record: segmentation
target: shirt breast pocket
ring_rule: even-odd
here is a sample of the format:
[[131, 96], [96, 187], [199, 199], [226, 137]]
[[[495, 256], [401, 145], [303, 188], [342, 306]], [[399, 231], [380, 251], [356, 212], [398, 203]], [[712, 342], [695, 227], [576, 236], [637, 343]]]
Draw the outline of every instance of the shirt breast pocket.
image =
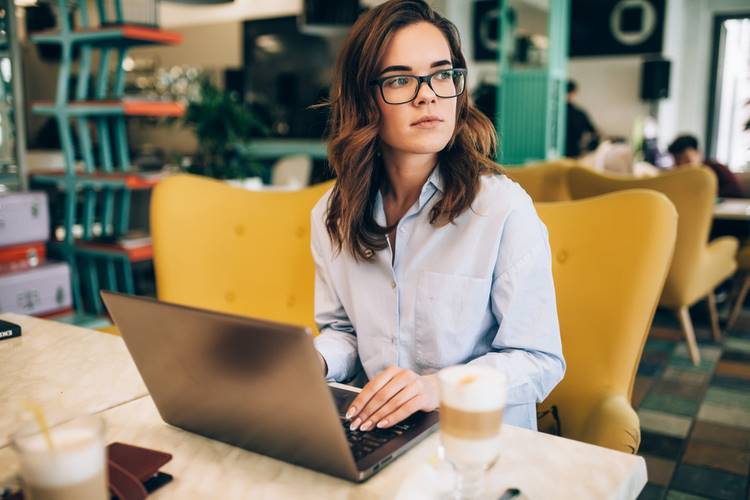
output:
[[471, 355], [484, 332], [479, 331], [489, 306], [491, 279], [439, 273], [425, 271], [419, 276], [415, 309], [416, 360], [422, 367], [438, 369], [463, 362]]

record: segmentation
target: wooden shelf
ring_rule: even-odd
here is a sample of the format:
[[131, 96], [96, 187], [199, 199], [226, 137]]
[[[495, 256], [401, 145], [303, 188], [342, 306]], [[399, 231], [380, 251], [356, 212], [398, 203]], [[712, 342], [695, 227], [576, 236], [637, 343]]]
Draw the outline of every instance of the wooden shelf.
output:
[[[175, 102], [147, 101], [125, 99], [119, 100], [77, 101], [70, 101], [65, 104], [63, 109], [66, 114], [72, 116], [108, 116], [117, 115], [151, 117], [180, 117], [184, 115], [186, 107], [183, 103]], [[52, 101], [41, 101], [33, 104], [32, 109], [34, 113], [49, 115], [59, 112]]]
[[81, 29], [75, 30], [66, 35], [57, 30], [48, 30], [36, 32], [31, 35], [31, 40], [36, 43], [62, 43], [66, 37], [74, 43], [86, 43], [102, 45], [126, 46], [155, 44], [166, 45], [173, 45], [181, 43], [183, 39], [181, 33], [134, 25], [122, 25], [120, 26], [109, 26], [97, 28]]

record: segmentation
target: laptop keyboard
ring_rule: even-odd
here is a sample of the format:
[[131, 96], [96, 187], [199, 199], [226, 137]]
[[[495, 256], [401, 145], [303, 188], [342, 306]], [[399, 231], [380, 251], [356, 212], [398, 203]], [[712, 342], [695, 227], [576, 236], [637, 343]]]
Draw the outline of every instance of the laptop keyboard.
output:
[[349, 427], [350, 423], [347, 419], [341, 418], [342, 425], [346, 433], [347, 439], [355, 459], [358, 460], [368, 455], [393, 439], [405, 433], [414, 425], [407, 422], [402, 422], [386, 429], [380, 429], [376, 428], [366, 432], [358, 430], [351, 431]]

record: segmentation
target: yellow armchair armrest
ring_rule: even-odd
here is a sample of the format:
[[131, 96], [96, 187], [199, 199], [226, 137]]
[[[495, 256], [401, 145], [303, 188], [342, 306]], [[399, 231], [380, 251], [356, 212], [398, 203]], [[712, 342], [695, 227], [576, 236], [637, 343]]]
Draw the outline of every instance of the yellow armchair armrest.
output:
[[637, 453], [640, 443], [640, 428], [639, 417], [625, 397], [621, 395], [609, 395], [601, 398], [595, 405], [587, 418], [583, 433], [582, 440], [586, 442], [632, 454]]

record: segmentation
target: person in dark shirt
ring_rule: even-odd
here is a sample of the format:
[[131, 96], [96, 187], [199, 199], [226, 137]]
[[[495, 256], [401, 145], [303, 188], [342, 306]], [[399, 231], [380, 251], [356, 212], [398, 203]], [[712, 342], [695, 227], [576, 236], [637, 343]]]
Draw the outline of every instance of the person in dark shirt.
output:
[[599, 141], [597, 132], [586, 112], [574, 103], [578, 88], [577, 83], [570, 79], [567, 84], [567, 91], [566, 146], [565, 155], [572, 158], [578, 158], [585, 150], [589, 151], [595, 149]]
[[697, 138], [691, 135], [681, 135], [674, 140], [668, 148], [669, 153], [673, 156], [676, 168], [687, 165], [705, 165], [712, 169], [718, 180], [718, 196], [728, 198], [739, 198], [746, 197], [738, 179], [734, 173], [726, 166], [714, 160], [705, 159], [699, 150]]

